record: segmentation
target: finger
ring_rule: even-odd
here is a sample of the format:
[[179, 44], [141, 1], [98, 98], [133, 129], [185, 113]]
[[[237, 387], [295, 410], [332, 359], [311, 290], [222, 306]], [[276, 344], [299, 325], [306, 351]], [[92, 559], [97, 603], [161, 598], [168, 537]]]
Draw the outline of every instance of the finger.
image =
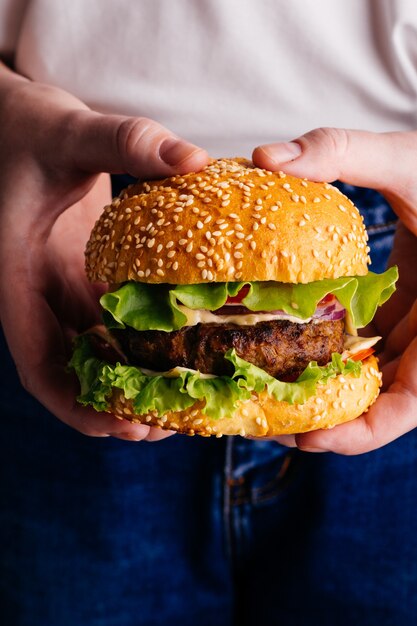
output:
[[393, 359], [402, 354], [417, 335], [417, 299], [413, 304], [408, 314], [400, 320], [387, 337], [382, 357], [384, 363]]
[[417, 337], [405, 352], [397, 369], [394, 382], [386, 392], [382, 394], [366, 413], [354, 420], [336, 427], [332, 430], [324, 430], [307, 433], [296, 436], [297, 446], [302, 450], [314, 452], [331, 451], [346, 455], [361, 454], [378, 448], [389, 443], [417, 426]]
[[[318, 128], [288, 143], [275, 143], [258, 146], [253, 153], [253, 160], [256, 166], [272, 170], [283, 169], [286, 173], [314, 180], [325, 181], [340, 180], [355, 185], [375, 188], [393, 198], [417, 198], [417, 186], [415, 180], [415, 153], [417, 146], [417, 132], [376, 133], [328, 128]], [[417, 234], [417, 212], [400, 203], [398, 214], [412, 231]]]
[[71, 129], [67, 151], [74, 165], [83, 172], [94, 173], [103, 171], [113, 173], [127, 173], [140, 178], [160, 177], [200, 170], [208, 163], [209, 158], [206, 151], [180, 138], [156, 122], [147, 118], [138, 118], [113, 115], [103, 115], [87, 111], [77, 111], [72, 113], [67, 122]]
[[[109, 433], [108, 436], [128, 441], [141, 441], [152, 442], [159, 441], [175, 434], [177, 434], [173, 431], [167, 430], [163, 430], [156, 427], [152, 427], [145, 425], [136, 425], [138, 426], [137, 430], [133, 433], [127, 430], [123, 430], [120, 432], [117, 431]], [[143, 429], [139, 429], [139, 426], [143, 426]]]
[[251, 439], [257, 441], [261, 440], [264, 441], [274, 441], [279, 444], [283, 446], [293, 448], [297, 446], [294, 435], [282, 435], [280, 436], [260, 437], [250, 436], [246, 436], [247, 439]]

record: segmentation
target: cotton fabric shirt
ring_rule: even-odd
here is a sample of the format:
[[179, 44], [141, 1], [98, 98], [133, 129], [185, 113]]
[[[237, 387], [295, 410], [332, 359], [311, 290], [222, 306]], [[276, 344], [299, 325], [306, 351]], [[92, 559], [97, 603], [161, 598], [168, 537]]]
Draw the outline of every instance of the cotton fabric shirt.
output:
[[177, 0], [70, 0], [0, 0], [0, 51], [13, 56], [16, 70], [32, 79], [57, 85], [77, 96], [96, 110], [151, 117], [188, 139], [208, 149], [213, 156], [249, 155], [253, 147], [261, 143], [294, 138], [312, 128], [325, 125], [382, 131], [411, 129], [417, 126], [417, 3], [413, 0]]

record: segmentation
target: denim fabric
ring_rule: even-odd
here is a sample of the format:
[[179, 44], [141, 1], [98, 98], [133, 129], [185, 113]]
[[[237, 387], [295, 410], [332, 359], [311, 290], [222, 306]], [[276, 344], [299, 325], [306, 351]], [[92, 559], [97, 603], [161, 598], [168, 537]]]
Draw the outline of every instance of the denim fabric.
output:
[[[207, 439], [176, 436], [154, 444], [87, 438], [61, 424], [21, 389], [12, 363], [1, 338], [0, 407], [3, 433], [0, 442], [0, 623], [9, 626], [71, 626], [248, 625], [264, 626], [283, 623], [296, 626], [406, 626], [417, 621], [417, 532], [417, 436], [415, 432], [378, 451], [358, 457], [341, 457], [330, 453], [315, 455], [287, 449], [272, 442], [256, 442], [239, 438]], [[393, 217], [388, 206], [373, 192], [352, 190], [360, 195], [353, 200], [363, 207], [367, 222], [376, 227], [372, 235], [374, 266], [383, 267], [389, 248]]]

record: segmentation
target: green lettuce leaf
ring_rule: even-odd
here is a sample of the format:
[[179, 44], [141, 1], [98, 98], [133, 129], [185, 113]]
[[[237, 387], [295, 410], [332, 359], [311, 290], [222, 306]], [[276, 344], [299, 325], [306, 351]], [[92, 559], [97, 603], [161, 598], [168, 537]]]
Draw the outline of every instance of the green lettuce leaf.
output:
[[362, 328], [372, 320], [378, 306], [382, 305], [393, 293], [398, 276], [397, 267], [392, 267], [382, 274], [369, 273], [364, 276], [333, 278], [305, 284], [294, 284], [273, 282], [233, 283], [209, 283], [193, 285], [156, 285], [133, 282], [124, 283], [117, 291], [103, 295], [100, 301], [105, 311], [104, 321], [109, 328], [130, 326], [138, 330], [161, 330], [170, 332], [186, 325], [187, 317], [179, 307], [179, 303], [190, 309], [203, 309], [214, 311], [225, 304], [228, 296], [235, 296], [245, 284], [249, 286], [249, 292], [241, 303], [252, 311], [265, 311], [284, 310], [287, 314], [303, 319], [310, 318], [314, 313], [319, 302], [328, 294], [334, 294], [349, 314], [355, 328]]
[[180, 328], [185, 325], [187, 318], [180, 310], [176, 303], [177, 299], [172, 288], [168, 285], [148, 284], [136, 282], [128, 282], [116, 291], [106, 293], [101, 297], [100, 302], [103, 308], [108, 314], [104, 316], [104, 322], [108, 328], [122, 328], [129, 326], [137, 330], [158, 330], [169, 331]]
[[232, 416], [238, 404], [250, 398], [252, 392], [262, 392], [267, 388], [268, 392], [278, 400], [301, 404], [307, 401], [316, 391], [316, 386], [339, 374], [351, 374], [359, 376], [362, 363], [349, 360], [344, 364], [340, 354], [333, 354], [331, 363], [325, 366], [320, 366], [315, 362], [311, 362], [295, 382], [282, 382], [269, 375], [263, 370], [237, 356], [235, 350], [230, 350], [224, 355], [234, 366], [233, 376], [205, 377], [193, 370], [180, 370], [176, 376], [173, 373], [150, 375], [133, 366], [120, 364], [112, 365], [95, 357], [87, 334], [76, 338], [73, 356], [69, 364], [79, 378], [81, 390], [78, 400], [82, 405], [91, 405], [98, 411], [106, 411], [109, 406], [108, 402], [114, 387], [123, 390], [125, 396], [133, 402], [134, 409], [139, 416], [155, 410], [160, 417], [169, 411], [180, 411], [192, 406], [198, 401], [203, 401], [205, 405], [202, 412], [215, 419]]
[[333, 353], [331, 362], [324, 366], [319, 366], [315, 361], [310, 363], [295, 382], [283, 382], [276, 379], [260, 368], [238, 357], [235, 350], [230, 350], [224, 355], [235, 367], [233, 378], [237, 378], [241, 386], [259, 393], [267, 387], [269, 394], [279, 401], [285, 401], [291, 404], [303, 404], [310, 397], [316, 393], [316, 387], [318, 383], [323, 384], [329, 379], [341, 374], [351, 374], [356, 377], [360, 376], [361, 362], [349, 359], [344, 363], [340, 354]]

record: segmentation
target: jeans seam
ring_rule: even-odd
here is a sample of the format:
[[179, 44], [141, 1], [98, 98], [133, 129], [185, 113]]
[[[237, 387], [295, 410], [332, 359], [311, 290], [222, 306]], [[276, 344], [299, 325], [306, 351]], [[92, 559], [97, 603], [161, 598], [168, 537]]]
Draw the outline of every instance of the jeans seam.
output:
[[241, 506], [247, 504], [252, 504], [254, 505], [266, 502], [275, 498], [287, 487], [288, 477], [287, 473], [294, 455], [294, 451], [290, 450], [285, 456], [278, 471], [273, 479], [269, 480], [266, 484], [259, 487], [252, 488], [247, 496], [243, 496], [240, 494], [230, 498], [230, 503], [231, 507]]
[[397, 226], [398, 220], [392, 220], [387, 222], [379, 224], [375, 224], [367, 226], [367, 230], [368, 234], [377, 234], [383, 232], [389, 232], [395, 230], [396, 226]]

